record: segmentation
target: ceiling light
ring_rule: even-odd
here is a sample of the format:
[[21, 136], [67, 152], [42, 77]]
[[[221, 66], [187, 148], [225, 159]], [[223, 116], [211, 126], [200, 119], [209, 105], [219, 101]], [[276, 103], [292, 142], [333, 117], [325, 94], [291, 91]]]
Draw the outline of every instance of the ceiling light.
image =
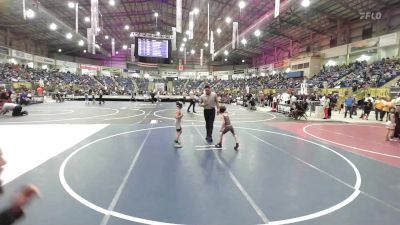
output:
[[66, 36], [67, 39], [70, 39], [74, 36], [70, 33], [67, 33]]
[[225, 62], [228, 61], [225, 57]]
[[99, 28], [98, 26], [96, 29], [97, 32], [100, 32], [101, 30], [100, 26]]
[[134, 35], [132, 31], [130, 34], [130, 37], [134, 37]]
[[75, 3], [73, 2], [68, 2], [68, 7], [70, 8], [74, 8], [75, 7]]
[[119, 53], [119, 51], [116, 51], [117, 56]]
[[115, 6], [115, 0], [109, 0], [109, 2], [108, 2], [110, 6]]
[[49, 26], [50, 30], [56, 31], [55, 30], [57, 29], [57, 25], [55, 23], [51, 23]]
[[62, 49], [58, 49], [58, 52], [62, 52]]
[[310, 0], [302, 0], [301, 5], [306, 8], [310, 6], [311, 3]]
[[158, 12], [155, 12], [154, 15], [156, 17], [160, 16], [159, 15]]
[[195, 50], [193, 49], [189, 52], [193, 55], [195, 54]]
[[204, 43], [205, 48], [206, 47], [210, 46], [209, 45], [208, 42]]
[[85, 23], [89, 23], [90, 21], [90, 17], [85, 17], [84, 20]]
[[217, 32], [219, 35], [222, 31], [220, 28], [217, 28]]
[[184, 40], [182, 41], [187, 42], [187, 38], [186, 37], [182, 39]]
[[107, 35], [105, 35], [105, 39], [108, 40], [109, 38], [109, 36]]
[[127, 45], [123, 45], [123, 49], [126, 50], [128, 48]]
[[183, 46], [182, 48], [181, 46], [179, 50], [181, 51], [179, 52], [181, 52], [185, 51], [184, 50]]
[[245, 63], [245, 60], [243, 58], [242, 63]]
[[31, 19], [35, 17], [35, 13], [32, 9], [28, 9], [27, 11], [26, 9], [26, 14], [27, 18], [30, 18]]
[[241, 41], [242, 44], [245, 45], [247, 44], [247, 40], [243, 38]]
[[85, 50], [83, 50], [84, 53], [88, 53], [87, 52], [86, 48]]
[[240, 1], [239, 4], [239, 8], [242, 9], [246, 7], [246, 3], [244, 1]]
[[125, 30], [129, 30], [129, 25], [125, 25], [124, 28]]
[[84, 45], [84, 41], [82, 40], [81, 40], [78, 42], [79, 46], [83, 46]]
[[185, 45], [185, 43], [181, 43], [181, 47], [184, 47]]
[[101, 47], [97, 44], [96, 43], [95, 48], [99, 49]]
[[261, 35], [261, 32], [258, 28], [254, 33], [255, 36], [258, 37]]
[[229, 53], [226, 49], [224, 52], [224, 55], [228, 55]]
[[198, 15], [200, 11], [199, 10], [198, 8], [194, 8], [193, 11], [194, 14], [197, 15]]
[[229, 24], [233, 21], [232, 20], [230, 17], [226, 17], [225, 22]]

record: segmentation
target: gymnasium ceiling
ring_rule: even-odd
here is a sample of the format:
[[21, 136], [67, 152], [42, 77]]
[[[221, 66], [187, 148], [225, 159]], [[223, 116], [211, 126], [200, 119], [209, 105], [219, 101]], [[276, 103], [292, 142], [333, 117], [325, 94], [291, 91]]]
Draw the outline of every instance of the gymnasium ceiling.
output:
[[[203, 46], [207, 39], [207, 2], [210, 2], [210, 29], [214, 30], [216, 51], [224, 48], [230, 52], [229, 57], [230, 62], [239, 62], [243, 59], [248, 60], [252, 57], [277, 48], [284, 49], [291, 40], [300, 43], [312, 34], [334, 36], [338, 22], [347, 22], [359, 19], [361, 11], [383, 11], [392, 9], [400, 6], [400, 0], [311, 0], [311, 5], [307, 8], [301, 7], [301, 0], [281, 0], [281, 15], [277, 18], [273, 18], [275, 0], [244, 0], [247, 6], [241, 10], [238, 6], [239, 0], [183, 0], [183, 31], [188, 30], [189, 14], [194, 8], [198, 8], [200, 13], [195, 17], [194, 39], [187, 42], [186, 49], [195, 49], [197, 55], [202, 47], [208, 53], [208, 47]], [[101, 48], [101, 53], [96, 56], [83, 53], [84, 47], [78, 47], [78, 40], [82, 39], [86, 40], [86, 31], [90, 24], [84, 22], [84, 17], [90, 17], [90, 0], [74, 0], [79, 3], [79, 32], [81, 36], [75, 35], [70, 41], [65, 38], [67, 31], [74, 34], [75, 20], [75, 10], [68, 7], [68, 0], [26, 0], [27, 8], [32, 8], [38, 12], [35, 18], [30, 20], [24, 20], [22, 14], [22, 0], [1, 0], [0, 5], [0, 27], [9, 28], [20, 37], [28, 37], [35, 41], [48, 45], [50, 53], [56, 52], [60, 47], [65, 54], [96, 58], [105, 58], [111, 52], [111, 41], [104, 38], [106, 34], [116, 39], [116, 49], [122, 51], [122, 45], [133, 43], [133, 38], [129, 36], [131, 32], [161, 33], [162, 34], [171, 35], [171, 27], [175, 26], [176, 0], [115, 0], [115, 6], [110, 6], [108, 0], [99, 0], [102, 28], [97, 41]], [[247, 43], [244, 47], [241, 43], [239, 50], [230, 51], [230, 45], [232, 38], [232, 24], [227, 24], [224, 19], [228, 16], [239, 23], [239, 33], [243, 33]], [[62, 24], [57, 31], [51, 31], [48, 25], [52, 22]], [[257, 38], [253, 34], [256, 29], [260, 29], [262, 35]], [[178, 49], [182, 41], [183, 35], [178, 35], [177, 41]], [[221, 34], [216, 34], [217, 27], [222, 30]], [[155, 11], [159, 14], [156, 25]], [[180, 54], [178, 50], [174, 55], [176, 58]], [[129, 25], [129, 30], [124, 29], [124, 25]], [[210, 56], [205, 54], [206, 59]]]

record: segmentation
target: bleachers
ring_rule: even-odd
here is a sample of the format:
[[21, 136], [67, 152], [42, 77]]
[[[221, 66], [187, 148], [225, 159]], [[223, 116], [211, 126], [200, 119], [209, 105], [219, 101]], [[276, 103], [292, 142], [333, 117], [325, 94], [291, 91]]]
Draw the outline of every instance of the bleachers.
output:
[[[22, 66], [7, 64], [0, 64], [0, 83], [29, 82], [36, 84], [43, 81], [46, 90], [60, 90], [71, 93], [78, 92], [84, 92], [101, 88], [106, 88], [110, 93], [122, 95], [129, 95], [133, 89], [142, 94], [152, 90], [149, 84], [160, 83], [167, 84], [167, 80], [160, 78], [156, 78], [150, 83], [148, 79], [138, 78], [133, 78], [101, 76], [78, 75], [71, 73], [65, 73], [54, 70], [54, 71], [27, 68]], [[387, 83], [399, 77], [400, 71], [400, 59], [381, 59], [383, 60], [368, 65], [367, 62], [356, 62], [348, 65], [334, 66], [324, 66], [320, 72], [307, 81], [308, 88], [353, 88], [353, 92], [361, 88], [370, 88], [381, 87]], [[179, 95], [183, 93], [188, 93], [194, 89], [202, 89], [206, 83], [210, 84], [215, 92], [219, 93], [230, 92], [243, 92], [247, 86], [252, 92], [257, 92], [267, 89], [285, 90], [289, 88], [299, 88], [303, 80], [287, 78], [285, 73], [279, 73], [258, 77], [250, 77], [242, 79], [222, 80], [185, 80], [179, 79], [172, 81], [172, 91], [170, 90], [170, 94]], [[400, 86], [400, 82], [393, 82], [392, 86]]]

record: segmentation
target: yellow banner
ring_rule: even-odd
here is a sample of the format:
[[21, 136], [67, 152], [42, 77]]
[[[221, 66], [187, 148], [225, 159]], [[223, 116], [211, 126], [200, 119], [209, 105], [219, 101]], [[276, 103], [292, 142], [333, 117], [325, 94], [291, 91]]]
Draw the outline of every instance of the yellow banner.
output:
[[13, 85], [13, 89], [16, 90], [24, 89], [28, 89], [32, 90], [32, 83], [28, 82], [14, 82]]

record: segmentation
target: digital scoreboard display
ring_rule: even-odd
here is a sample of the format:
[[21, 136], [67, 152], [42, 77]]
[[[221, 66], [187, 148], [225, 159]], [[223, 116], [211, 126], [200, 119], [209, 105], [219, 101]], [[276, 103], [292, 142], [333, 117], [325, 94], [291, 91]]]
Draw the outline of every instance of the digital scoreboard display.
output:
[[155, 58], [159, 58], [166, 59], [170, 58], [169, 49], [169, 45], [170, 41], [169, 40], [159, 39], [154, 39], [138, 37], [137, 40], [137, 56], [142, 57]]

